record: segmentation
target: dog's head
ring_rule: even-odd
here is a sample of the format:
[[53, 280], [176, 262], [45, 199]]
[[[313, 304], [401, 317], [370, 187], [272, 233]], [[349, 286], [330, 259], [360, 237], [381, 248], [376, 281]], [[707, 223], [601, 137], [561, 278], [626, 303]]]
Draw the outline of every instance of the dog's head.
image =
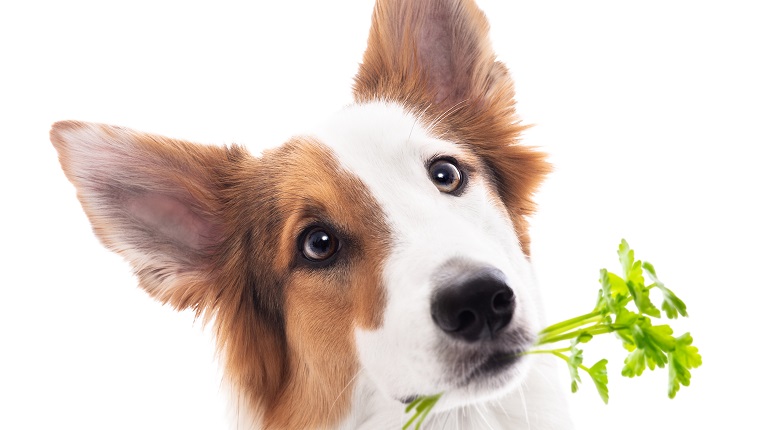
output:
[[355, 82], [355, 102], [313, 131], [254, 157], [241, 147], [203, 146], [103, 125], [69, 122], [55, 124], [51, 136], [64, 167], [101, 242], [130, 261], [143, 288], [159, 300], [180, 309], [191, 308], [213, 321], [228, 379], [259, 420], [272, 427], [307, 428], [338, 422], [349, 407], [354, 376], [362, 372], [384, 396], [401, 402], [419, 395], [446, 392], [443, 403], [449, 407], [499, 395], [517, 382], [526, 362], [519, 354], [533, 342], [537, 326], [526, 217], [534, 210], [531, 195], [549, 168], [542, 154], [517, 144], [522, 127], [515, 115], [512, 84], [505, 67], [496, 61], [487, 37], [488, 23], [472, 1], [378, 1], [367, 50]]

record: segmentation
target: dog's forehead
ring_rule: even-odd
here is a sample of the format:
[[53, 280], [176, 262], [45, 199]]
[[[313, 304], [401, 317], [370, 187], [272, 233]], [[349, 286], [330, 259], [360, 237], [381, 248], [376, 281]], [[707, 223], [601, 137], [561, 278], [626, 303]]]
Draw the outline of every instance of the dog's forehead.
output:
[[416, 186], [430, 188], [431, 184], [426, 178], [425, 162], [438, 155], [456, 156], [464, 153], [463, 149], [454, 143], [439, 139], [428, 133], [426, 125], [414, 114], [398, 105], [379, 102], [349, 106], [338, 113], [315, 130], [312, 134], [320, 143], [329, 147], [342, 167], [348, 170], [362, 180], [372, 192], [374, 196], [384, 203], [399, 200], [401, 196], [393, 194], [403, 190], [414, 192]]

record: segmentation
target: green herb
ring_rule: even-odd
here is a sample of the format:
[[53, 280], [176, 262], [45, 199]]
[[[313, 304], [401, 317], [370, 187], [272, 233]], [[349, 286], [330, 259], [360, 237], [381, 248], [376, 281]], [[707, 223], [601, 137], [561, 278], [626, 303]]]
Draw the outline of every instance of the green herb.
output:
[[443, 393], [429, 396], [422, 396], [418, 397], [414, 400], [406, 407], [405, 412], [409, 413], [413, 408], [416, 412], [402, 428], [402, 430], [407, 430], [412, 424], [413, 426], [415, 420], [418, 420], [415, 429], [419, 430], [420, 426], [442, 395]]
[[[668, 324], [653, 325], [652, 319], [660, 319], [663, 311], [668, 319], [688, 316], [685, 303], [660, 281], [652, 264], [635, 259], [634, 252], [623, 239], [617, 251], [622, 268], [622, 277], [604, 269], [600, 270], [600, 287], [595, 306], [591, 312], [547, 327], [539, 333], [539, 338], [534, 347], [523, 354], [551, 354], [562, 359], [567, 363], [571, 381], [571, 392], [577, 392], [581, 379], [581, 370], [591, 378], [600, 396], [605, 403], [609, 401], [607, 368], [608, 360], [602, 359], [590, 367], [583, 365], [584, 356], [581, 345], [602, 334], [615, 333], [628, 352], [621, 374], [628, 377], [640, 376], [647, 368], [651, 369], [669, 367], [668, 396], [673, 399], [681, 386], [689, 386], [691, 379], [691, 370], [702, 365], [702, 359], [689, 332], [675, 338], [672, 329]], [[423, 396], [418, 398], [407, 408], [407, 412], [414, 408], [416, 412], [403, 428], [408, 429], [416, 421], [415, 429], [419, 430], [422, 423], [443, 393], [432, 396]], [[649, 293], [656, 289], [662, 298], [662, 303], [659, 308], [653, 303]], [[556, 346], [561, 342], [565, 342], [564, 346]]]

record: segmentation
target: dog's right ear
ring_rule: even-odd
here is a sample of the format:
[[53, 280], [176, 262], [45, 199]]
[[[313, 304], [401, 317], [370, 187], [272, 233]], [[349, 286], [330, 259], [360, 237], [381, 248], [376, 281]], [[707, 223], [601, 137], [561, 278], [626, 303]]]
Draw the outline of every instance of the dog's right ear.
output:
[[234, 160], [250, 156], [238, 147], [227, 148], [199, 145], [111, 126], [76, 122], [58, 122], [51, 129], [51, 140], [57, 150], [64, 171], [77, 190], [79, 199], [92, 224], [95, 233], [104, 245], [127, 259], [138, 276], [140, 285], [154, 297], [179, 309], [191, 307], [201, 312], [214, 292], [209, 291], [209, 276], [219, 256], [227, 234], [221, 203], [219, 174]]

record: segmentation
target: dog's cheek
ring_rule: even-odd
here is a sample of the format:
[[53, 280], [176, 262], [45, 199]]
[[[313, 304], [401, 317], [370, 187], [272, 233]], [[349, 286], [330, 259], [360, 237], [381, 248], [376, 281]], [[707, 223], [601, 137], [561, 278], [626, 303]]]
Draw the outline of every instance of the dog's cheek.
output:
[[[434, 345], [437, 338], [429, 310], [429, 301], [424, 282], [426, 275], [418, 274], [420, 282], [405, 282], [402, 276], [389, 275], [389, 267], [386, 267], [383, 290], [386, 295], [386, 302], [382, 314], [382, 324], [372, 328], [357, 327], [355, 331], [355, 341], [361, 366], [381, 391], [387, 396], [398, 400], [416, 394], [440, 391], [441, 387], [436, 385], [444, 371]], [[416, 261], [402, 256], [403, 264], [392, 264], [398, 258], [391, 258], [389, 263], [398, 273], [423, 272], [420, 268], [408, 266], [409, 261]]]
[[387, 326], [374, 330], [365, 330], [358, 328], [355, 334], [357, 349], [361, 368], [385, 396], [397, 400], [413, 395], [439, 392], [444, 389], [440, 384], [444, 369], [433, 349], [424, 341], [425, 335], [418, 328], [411, 326], [406, 326], [404, 331], [390, 330]]
[[[323, 273], [303, 271], [296, 271], [284, 286], [284, 317], [288, 351], [287, 380], [269, 419], [270, 428], [321, 428], [330, 425], [345, 416], [350, 406], [352, 386], [358, 367], [354, 344], [351, 336], [352, 316], [350, 301], [346, 297], [339, 282]], [[303, 411], [293, 415], [294, 409]]]
[[297, 356], [312, 367], [337, 367], [334, 363], [339, 363], [349, 369], [355, 361], [355, 350], [351, 336], [352, 326], [352, 313], [351, 304], [345, 293], [345, 287], [328, 274], [312, 272], [302, 272], [294, 275], [286, 288], [286, 316], [287, 334], [290, 346]]

